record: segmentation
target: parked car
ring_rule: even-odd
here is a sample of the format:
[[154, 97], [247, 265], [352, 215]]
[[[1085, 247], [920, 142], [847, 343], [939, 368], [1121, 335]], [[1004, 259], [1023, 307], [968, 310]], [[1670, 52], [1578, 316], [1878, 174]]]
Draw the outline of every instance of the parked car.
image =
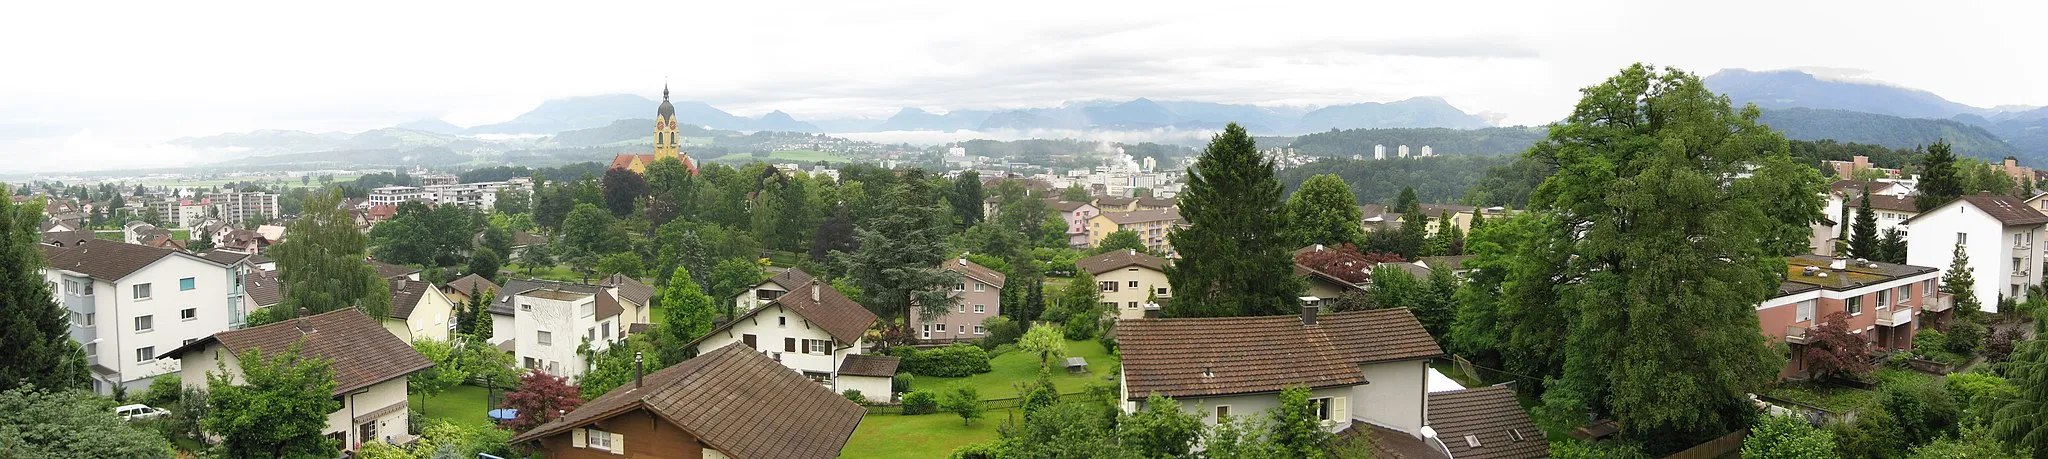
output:
[[163, 416], [168, 415], [168, 411], [159, 408], [155, 408], [140, 404], [131, 404], [120, 406], [115, 408], [116, 414], [129, 421], [151, 419]]

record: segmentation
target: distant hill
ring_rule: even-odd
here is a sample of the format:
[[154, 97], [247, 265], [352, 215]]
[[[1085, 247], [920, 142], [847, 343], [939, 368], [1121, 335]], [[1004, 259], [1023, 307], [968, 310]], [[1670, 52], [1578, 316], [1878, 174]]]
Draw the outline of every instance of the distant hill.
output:
[[215, 149], [243, 151], [249, 155], [269, 155], [333, 150], [347, 140], [347, 136], [325, 135], [293, 130], [259, 130], [243, 133], [227, 133], [202, 137], [189, 137], [170, 140], [169, 144], [202, 149]]
[[1483, 118], [1461, 111], [1439, 97], [1418, 97], [1400, 101], [1385, 103], [1363, 103], [1333, 106], [1317, 109], [1304, 114], [1295, 126], [1294, 132], [1314, 132], [1332, 129], [1382, 128], [1422, 128], [1441, 127], [1463, 129], [1487, 128], [1488, 124]]
[[918, 108], [907, 107], [871, 129], [875, 131], [950, 131], [966, 129], [975, 129], [990, 117], [991, 112], [985, 111], [961, 110], [952, 111], [943, 115], [931, 113]]
[[787, 113], [777, 110], [764, 115], [760, 118], [753, 121], [753, 130], [760, 130], [786, 132], [824, 133], [817, 125], [796, 120]]
[[[1468, 155], [1490, 156], [1520, 154], [1545, 137], [1546, 131], [1539, 127], [1497, 127], [1465, 130], [1442, 128], [1354, 129], [1322, 132], [1300, 136], [1291, 142], [1291, 146], [1300, 154], [1346, 158], [1358, 155], [1371, 160], [1375, 145], [1385, 145], [1389, 156], [1395, 155], [1399, 145], [1409, 145], [1413, 154], [1419, 154], [1422, 146], [1429, 145], [1437, 156]], [[1266, 138], [1260, 138], [1260, 148], [1277, 147], [1279, 142], [1268, 143]]]
[[1004, 129], [1026, 130], [1037, 129], [1078, 128], [1082, 126], [1064, 126], [1057, 120], [1026, 111], [1019, 110], [995, 113], [986, 118], [976, 129], [984, 131]]
[[[560, 147], [590, 147], [616, 144], [639, 145], [653, 145], [654, 120], [650, 118], [633, 119], [619, 120], [607, 126], [595, 128], [565, 131], [552, 136], [553, 143]], [[741, 134], [735, 131], [713, 130], [694, 125], [679, 123], [678, 132], [679, 137], [712, 137]]]
[[1842, 110], [1793, 109], [1764, 110], [1761, 121], [1792, 139], [1811, 140], [1832, 139], [1841, 142], [1865, 143], [1907, 149], [1930, 144], [1942, 138], [1951, 144], [1958, 155], [1997, 160], [2007, 156], [2017, 156], [2034, 164], [2048, 164], [2047, 149], [2026, 154], [1983, 128], [1948, 119], [1918, 119]]
[[[472, 127], [465, 131], [470, 134], [549, 134], [564, 131], [606, 126], [619, 119], [653, 117], [657, 102], [641, 96], [625, 94], [572, 97], [546, 101], [534, 109], [520, 115], [509, 121]], [[679, 114], [682, 107], [678, 106]]]
[[1928, 91], [1880, 84], [1824, 80], [1798, 70], [1758, 71], [1727, 69], [1707, 77], [1703, 80], [1711, 90], [1728, 95], [1735, 104], [1754, 103], [1764, 109], [1804, 108], [1854, 111], [1908, 118], [1931, 118], [1944, 119], [1963, 114], [1988, 115], [1993, 111], [1950, 101]]
[[417, 120], [400, 123], [394, 126], [398, 128], [440, 134], [460, 134], [465, 130], [462, 127], [437, 118]]

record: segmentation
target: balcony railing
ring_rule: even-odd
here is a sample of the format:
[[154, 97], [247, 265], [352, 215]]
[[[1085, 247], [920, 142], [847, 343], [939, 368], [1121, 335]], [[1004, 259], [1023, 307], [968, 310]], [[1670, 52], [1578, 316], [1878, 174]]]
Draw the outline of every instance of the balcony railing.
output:
[[1943, 312], [1953, 308], [1953, 301], [1950, 295], [1944, 294], [1932, 294], [1925, 296], [1922, 307], [1924, 311], [1931, 312]]
[[1786, 342], [1794, 344], [1808, 344], [1806, 333], [1808, 328], [1803, 326], [1795, 325], [1788, 325], [1784, 334]]
[[1906, 325], [1910, 324], [1913, 317], [1913, 310], [1909, 308], [1898, 308], [1894, 309], [1879, 310], [1875, 321], [1876, 325], [1888, 327]]

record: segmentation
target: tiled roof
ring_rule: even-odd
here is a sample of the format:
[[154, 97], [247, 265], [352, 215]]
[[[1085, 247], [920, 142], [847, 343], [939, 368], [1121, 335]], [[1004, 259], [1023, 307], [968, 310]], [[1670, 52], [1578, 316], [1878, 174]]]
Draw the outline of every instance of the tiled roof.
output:
[[1431, 274], [1429, 268], [1414, 263], [1406, 262], [1383, 262], [1376, 266], [1390, 266], [1402, 270], [1419, 279], [1425, 279]]
[[74, 231], [66, 231], [48, 232], [40, 233], [41, 242], [48, 244], [52, 244], [67, 247], [73, 247], [85, 241], [96, 239], [94, 232], [90, 230], [76, 230]]
[[1100, 215], [1120, 225], [1147, 222], [1178, 222], [1182, 219], [1176, 207], [1163, 209], [1145, 210], [1126, 212], [1105, 212]]
[[[1942, 204], [1936, 209], [1945, 208], [1959, 201], [1971, 205], [2007, 226], [2036, 225], [2048, 223], [2048, 215], [2025, 205], [2021, 200], [2003, 195], [1993, 195], [1988, 192], [1981, 192], [1977, 194], [1960, 196], [1957, 200]], [[1908, 224], [1916, 220], [1941, 213], [1931, 211], [1916, 215], [1906, 220]]]
[[513, 240], [515, 245], [520, 246], [524, 246], [539, 243], [543, 243], [547, 242], [547, 238], [536, 235], [523, 231], [515, 231], [513, 233]]
[[1006, 276], [1002, 273], [960, 257], [940, 263], [944, 269], [959, 272], [968, 277], [991, 285], [998, 289], [1003, 289], [1005, 282]]
[[170, 249], [145, 246], [105, 240], [93, 239], [73, 247], [45, 251], [49, 267], [81, 273], [97, 279], [115, 281], [123, 278], [163, 258], [180, 252]]
[[1273, 392], [1298, 384], [1314, 388], [1357, 385], [1366, 382], [1358, 368], [1360, 364], [1437, 357], [1444, 353], [1407, 309], [1382, 309], [1322, 314], [1314, 326], [1303, 326], [1300, 315], [1214, 318], [1132, 319], [1119, 320], [1117, 337], [1129, 396], [1139, 400], [1154, 392], [1174, 398]]
[[[1871, 199], [1871, 207], [1875, 210], [1881, 210], [1912, 213], [1918, 213], [1914, 198], [1897, 196], [1873, 195]], [[1862, 196], [1851, 196], [1845, 205], [1851, 208], [1861, 208], [1862, 202]]]
[[1366, 421], [1354, 419], [1349, 427], [1336, 433], [1335, 437], [1340, 440], [1349, 440], [1353, 437], [1363, 434], [1368, 435], [1371, 442], [1372, 457], [1376, 459], [1451, 459], [1428, 442], [1402, 431], [1370, 423]]
[[836, 458], [864, 415], [866, 410], [774, 361], [736, 343], [647, 375], [644, 386], [630, 382], [583, 405], [565, 416], [511, 439], [518, 444], [553, 435], [642, 408], [690, 433], [706, 444], [732, 458]]
[[618, 301], [609, 291], [601, 290], [595, 294], [596, 298], [595, 303], [595, 317], [599, 320], [617, 316], [623, 312], [623, 308]]
[[1164, 271], [1168, 263], [1165, 259], [1146, 254], [1138, 253], [1133, 250], [1109, 252], [1080, 259], [1075, 262], [1076, 268], [1089, 272], [1092, 276], [1134, 265], [1143, 267], [1158, 271]]
[[390, 292], [390, 317], [396, 319], [408, 319], [412, 311], [423, 298], [427, 291], [433, 288], [432, 284], [419, 281], [411, 281], [401, 277], [391, 279], [387, 282]]
[[387, 279], [391, 279], [399, 277], [406, 277], [422, 271], [419, 269], [372, 260], [366, 260], [366, 263], [376, 270], [379, 276]]
[[[1055, 200], [1049, 200], [1048, 203], [1051, 208], [1060, 212], [1072, 212], [1090, 204], [1086, 202]], [[997, 197], [992, 197], [989, 199], [1000, 199]]]
[[1293, 265], [1293, 271], [1295, 275], [1309, 278], [1312, 282], [1318, 280], [1344, 290], [1355, 290], [1363, 292], [1365, 288], [1333, 274], [1317, 270], [1301, 264], [1297, 263]]
[[601, 284], [618, 289], [619, 298], [644, 306], [649, 305], [654, 292], [653, 288], [629, 276], [615, 274], [604, 279]]
[[[823, 329], [837, 341], [851, 343], [861, 337], [880, 319], [863, 306], [844, 296], [831, 286], [814, 279], [803, 284], [791, 286], [788, 292], [769, 303], [741, 314], [732, 320], [724, 322], [685, 346], [690, 347], [720, 332], [728, 329], [745, 319], [756, 315], [773, 305], [779, 304], [789, 308], [800, 316]], [[818, 301], [812, 301], [813, 286], [817, 287]]]
[[1867, 185], [1869, 193], [1881, 193], [1896, 185], [1890, 182], [1846, 180], [1838, 180], [1830, 184], [1830, 189], [1833, 193], [1852, 196], [1863, 194]]
[[1137, 198], [1116, 196], [1099, 196], [1094, 199], [1100, 206], [1107, 207], [1124, 207], [1136, 201]]
[[336, 385], [332, 394], [341, 395], [433, 366], [431, 362], [382, 326], [380, 322], [353, 308], [345, 309], [238, 330], [224, 331], [163, 354], [160, 358], [176, 358], [185, 352], [202, 349], [211, 342], [219, 342], [231, 352], [238, 354], [257, 349], [266, 354], [285, 350], [302, 340], [301, 355], [328, 360]]
[[529, 279], [508, 280], [498, 292], [498, 296], [486, 310], [491, 313], [502, 315], [513, 315], [513, 308], [510, 300], [514, 295], [538, 289], [553, 289], [588, 294], [592, 294], [604, 288], [598, 286], [576, 283]]
[[251, 257], [247, 254], [238, 252], [223, 250], [210, 250], [197, 255], [220, 264], [225, 265], [231, 264], [242, 261]]
[[278, 271], [261, 271], [249, 273], [244, 279], [244, 291], [257, 307], [266, 307], [280, 304], [283, 298], [282, 287]]
[[768, 281], [787, 288], [793, 288], [796, 286], [806, 284], [812, 280], [813, 276], [799, 268], [790, 268], [772, 276]]
[[880, 377], [893, 377], [896, 373], [901, 359], [893, 356], [883, 356], [859, 354], [852, 354], [845, 357], [837, 372], [841, 375]]
[[489, 292], [503, 290], [496, 284], [476, 274], [471, 274], [462, 278], [447, 283], [446, 286], [452, 290], [470, 296], [474, 296], [482, 292]]
[[[1477, 388], [1428, 394], [1429, 424], [1456, 459], [1520, 459], [1543, 458], [1548, 456], [1548, 443], [1543, 433], [1517, 401], [1516, 395], [1511, 389], [1501, 386], [1489, 386]], [[1467, 436], [1479, 444], [1474, 447]], [[1514, 440], [1517, 432], [1522, 440]]]
[[1164, 198], [1140, 197], [1136, 199], [1138, 207], [1156, 207], [1161, 208], [1168, 207], [1172, 207], [1176, 205], [1175, 199]]

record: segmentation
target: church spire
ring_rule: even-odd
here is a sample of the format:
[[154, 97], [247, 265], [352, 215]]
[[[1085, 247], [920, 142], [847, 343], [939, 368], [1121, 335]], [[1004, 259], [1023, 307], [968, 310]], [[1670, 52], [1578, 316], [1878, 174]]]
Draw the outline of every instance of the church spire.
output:
[[663, 95], [663, 100], [666, 101], [669, 99], [669, 89], [668, 84], [665, 80], [664, 84]]

